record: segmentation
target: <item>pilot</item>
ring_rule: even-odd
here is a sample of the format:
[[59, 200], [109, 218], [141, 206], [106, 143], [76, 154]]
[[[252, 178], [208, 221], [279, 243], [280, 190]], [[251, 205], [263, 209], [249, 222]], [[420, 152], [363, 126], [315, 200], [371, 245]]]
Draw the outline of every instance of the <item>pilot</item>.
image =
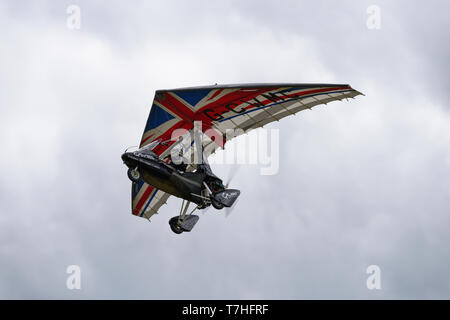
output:
[[180, 164], [176, 164], [176, 163], [172, 161], [172, 158], [170, 154], [168, 157], [169, 159], [168, 164], [172, 165], [174, 168], [178, 170], [178, 171], [185, 172], [187, 168], [187, 164], [186, 164], [182, 161]]

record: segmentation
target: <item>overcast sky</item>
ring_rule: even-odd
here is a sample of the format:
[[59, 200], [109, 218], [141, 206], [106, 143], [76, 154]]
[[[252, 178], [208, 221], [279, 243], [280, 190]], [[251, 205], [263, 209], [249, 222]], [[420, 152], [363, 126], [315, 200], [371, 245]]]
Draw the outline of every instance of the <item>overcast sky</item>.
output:
[[[0, 298], [123, 299], [309, 299], [450, 298], [450, 233], [450, 123], [448, 15], [449, 1], [297, 1], [75, 1], [1, 1], [0, 6], [0, 237]], [[241, 166], [231, 185], [242, 191], [239, 202], [229, 217], [212, 209], [202, 216], [192, 233], [177, 235], [169, 230], [168, 219], [177, 214], [182, 200], [172, 197], [150, 223], [130, 214], [130, 183], [120, 157], [126, 146], [138, 145], [155, 90], [187, 86], [250, 82], [295, 82], [348, 83], [366, 95], [347, 102], [333, 102], [267, 126], [280, 132], [280, 169], [277, 175], [261, 176], [259, 166]], [[81, 267], [81, 290], [66, 289], [66, 267], [75, 264]], [[366, 289], [367, 269], [372, 264], [381, 268], [381, 290]], [[72, 4], [81, 9], [81, 29], [67, 28], [67, 7]], [[381, 10], [380, 30], [367, 28], [368, 6], [375, 5]], [[213, 165], [213, 170], [225, 180], [233, 166]]]

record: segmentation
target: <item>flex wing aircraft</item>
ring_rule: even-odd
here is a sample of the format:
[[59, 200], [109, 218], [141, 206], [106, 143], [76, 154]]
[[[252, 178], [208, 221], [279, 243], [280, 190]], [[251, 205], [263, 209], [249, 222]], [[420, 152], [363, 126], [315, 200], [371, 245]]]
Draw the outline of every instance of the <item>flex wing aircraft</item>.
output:
[[[171, 194], [183, 199], [180, 214], [169, 221], [171, 229], [176, 233], [190, 231], [198, 220], [198, 216], [191, 214], [196, 209], [202, 209], [212, 205], [217, 209], [231, 206], [240, 194], [240, 190], [230, 189], [223, 185], [222, 180], [213, 174], [206, 160], [217, 148], [224, 148], [227, 141], [236, 136], [265, 125], [314, 106], [357, 96], [362, 94], [346, 84], [240, 84], [236, 85], [220, 85], [163, 90], [157, 89], [138, 151], [124, 153], [121, 158], [128, 168], [128, 176], [132, 182], [132, 214], [148, 219], [159, 210]], [[178, 164], [171, 158], [176, 150], [186, 160], [190, 160], [200, 151], [202, 161], [195, 163], [190, 162]], [[192, 138], [196, 131], [201, 135], [201, 139], [192, 141], [185, 138]], [[197, 205], [191, 213], [187, 214], [188, 205], [192, 202]], [[186, 133], [175, 136], [177, 132]]]

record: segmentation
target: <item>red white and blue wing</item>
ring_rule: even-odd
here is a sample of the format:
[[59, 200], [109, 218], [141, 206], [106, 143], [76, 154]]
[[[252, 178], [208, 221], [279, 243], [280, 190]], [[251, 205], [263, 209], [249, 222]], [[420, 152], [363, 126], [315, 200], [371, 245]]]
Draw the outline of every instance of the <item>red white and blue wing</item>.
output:
[[[172, 138], [172, 133], [177, 129], [193, 130], [194, 121], [201, 121], [202, 125], [204, 151], [207, 156], [214, 152], [218, 147], [225, 147], [227, 130], [241, 129], [237, 134], [242, 134], [265, 125], [314, 106], [353, 97], [362, 94], [345, 84], [246, 84], [244, 85], [221, 85], [163, 90], [156, 91], [153, 103], [140, 144], [142, 147], [157, 139], [168, 140]], [[133, 182], [133, 214], [148, 218], [158, 210], [166, 201], [169, 195], [144, 183], [138, 184]], [[159, 155], [176, 141], [171, 141], [167, 146], [160, 145], [153, 150]], [[213, 139], [219, 135], [224, 139]], [[187, 152], [193, 152], [191, 147]]]
[[158, 213], [159, 208], [164, 204], [165, 204], [170, 195], [147, 184], [141, 181], [137, 183], [135, 182], [132, 183], [132, 214], [149, 219], [154, 214]]

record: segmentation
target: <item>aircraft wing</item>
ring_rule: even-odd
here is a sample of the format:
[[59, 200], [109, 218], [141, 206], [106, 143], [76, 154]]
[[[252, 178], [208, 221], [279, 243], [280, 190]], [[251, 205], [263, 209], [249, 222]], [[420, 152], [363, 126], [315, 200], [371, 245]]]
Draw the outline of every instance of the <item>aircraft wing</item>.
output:
[[[157, 139], [166, 141], [172, 138], [172, 133], [177, 129], [193, 130], [194, 121], [202, 121], [203, 143], [207, 157], [219, 147], [223, 148], [226, 142], [227, 130], [241, 129], [233, 137], [265, 125], [314, 106], [353, 97], [362, 94], [346, 84], [238, 84], [236, 85], [220, 85], [163, 90], [157, 90], [153, 102], [140, 145], [142, 147]], [[169, 195], [144, 183], [140, 185], [133, 183], [133, 214], [148, 217], [155, 213], [167, 199]], [[172, 141], [166, 145], [159, 145], [153, 150], [159, 155], [176, 141]], [[223, 139], [214, 139], [219, 135]]]
[[162, 205], [166, 203], [170, 195], [162, 191], [151, 186], [144, 182], [132, 182], [132, 213], [137, 216], [143, 217], [149, 219], [153, 214], [157, 214], [159, 209]]

